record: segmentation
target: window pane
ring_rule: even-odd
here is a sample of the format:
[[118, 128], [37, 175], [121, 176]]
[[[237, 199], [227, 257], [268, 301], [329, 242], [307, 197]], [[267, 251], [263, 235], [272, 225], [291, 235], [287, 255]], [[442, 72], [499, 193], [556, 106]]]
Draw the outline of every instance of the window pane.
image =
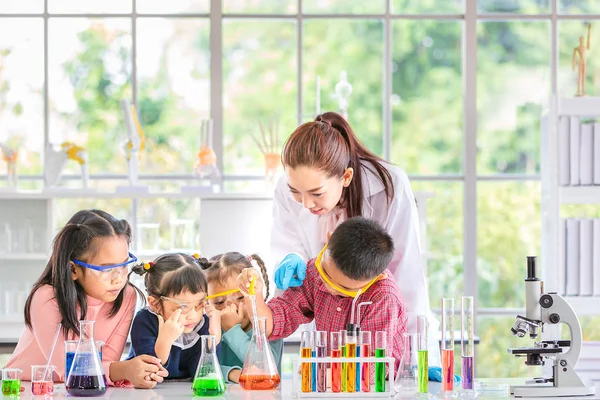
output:
[[50, 13], [66, 13], [70, 14], [81, 13], [132, 13], [132, 0], [113, 0], [93, 1], [71, 0], [49, 0], [48, 4]]
[[[567, 21], [559, 21], [558, 29], [559, 33], [559, 57], [558, 80], [558, 90], [561, 96], [571, 97], [575, 96], [577, 89], [578, 68], [580, 59], [577, 56], [575, 71], [572, 68], [574, 49], [578, 47], [580, 38], [583, 37], [584, 45], [587, 45], [587, 33], [589, 21], [573, 20]], [[600, 92], [597, 88], [598, 76], [598, 70], [595, 64], [597, 57], [595, 53], [600, 45], [600, 30], [593, 26], [590, 33], [590, 50], [585, 50], [587, 65], [585, 90], [587, 95], [598, 95]]]
[[210, 77], [209, 20], [183, 19], [139, 18], [137, 36], [138, 100], [140, 120], [146, 135], [146, 148], [141, 163], [142, 170], [146, 173], [166, 173], [179, 172], [192, 173], [197, 153], [200, 148], [200, 134], [201, 120], [210, 118]]
[[531, 14], [550, 13], [550, 0], [477, 0], [478, 12], [483, 13], [504, 13], [527, 14]]
[[295, 22], [272, 20], [237, 20], [224, 20], [223, 31], [223, 98], [224, 116], [223, 121], [224, 169], [226, 174], [264, 175], [264, 159], [261, 152], [251, 137], [260, 138], [259, 122], [268, 130], [270, 125], [279, 135], [279, 145], [276, 153], [280, 152], [281, 144], [297, 125], [296, 76], [297, 67], [296, 50], [297, 39]]
[[335, 92], [336, 84], [340, 82], [342, 73], [346, 73], [348, 83], [353, 86], [348, 102], [348, 120], [360, 139], [369, 149], [377, 154], [382, 155], [382, 133], [383, 42], [383, 23], [379, 20], [312, 20], [304, 23], [303, 51], [303, 121], [313, 120], [316, 112], [316, 78], [320, 76], [320, 112], [339, 111], [340, 107]]
[[581, 316], [579, 317], [582, 327], [583, 337], [584, 341], [600, 341], [600, 316]]
[[540, 255], [540, 236], [541, 226], [540, 203], [540, 182], [478, 182], [477, 210], [478, 284], [479, 307], [525, 307], [525, 294], [523, 280], [526, 276], [526, 257], [532, 255]]
[[19, 1], [4, 1], [0, 2], [0, 14], [7, 13], [5, 14], [18, 13], [42, 13], [44, 10], [44, 0], [21, 0]]
[[476, 353], [482, 356], [476, 357], [475, 373], [477, 378], [520, 377], [542, 376], [542, 370], [538, 367], [526, 366], [523, 358], [518, 358], [513, 355], [508, 353], [507, 349], [527, 346], [530, 343], [528, 339], [520, 338], [512, 335], [510, 329], [515, 321], [516, 315], [509, 317], [485, 317], [479, 316], [477, 319], [477, 326], [475, 334], [480, 337], [480, 344], [476, 345]]
[[116, 218], [127, 220], [130, 224], [132, 223], [131, 206], [131, 199], [107, 199], [85, 198], [55, 198], [53, 207], [55, 226], [56, 231], [62, 228], [75, 213], [81, 210], [88, 209], [97, 209], [105, 211], [109, 213]]
[[[0, 142], [12, 149], [18, 149], [17, 174], [21, 175], [42, 174], [41, 154], [43, 150], [43, 109], [44, 105], [43, 94], [43, 83], [44, 79], [43, 68], [43, 20], [35, 18], [21, 18], [17, 19], [3, 18], [0, 24]], [[0, 174], [6, 174], [6, 164], [0, 156]], [[26, 182], [20, 181], [19, 187], [25, 188]]]
[[391, 0], [391, 9], [393, 14], [418, 14], [422, 13], [437, 14], [460, 14], [464, 13], [464, 0], [421, 0], [417, 1], [413, 0]]
[[297, 1], [281, 0], [223, 0], [223, 13], [228, 13], [271, 14], [269, 13], [278, 14], [293, 14], [297, 13]]
[[[436, 182], [412, 181], [411, 186], [417, 197], [417, 206], [422, 213], [423, 207], [418, 201], [418, 192], [432, 192], [435, 197], [427, 199], [426, 229], [428, 241], [423, 246], [426, 263], [430, 300], [432, 308], [440, 308], [442, 297], [452, 294], [459, 295], [463, 290], [463, 184], [459, 182]], [[422, 226], [426, 221], [421, 221]]]
[[127, 173], [124, 145], [127, 139], [120, 102], [122, 98], [131, 99], [130, 79], [131, 73], [131, 21], [127, 19], [117, 19], [51, 18], [49, 22], [49, 87], [50, 109], [50, 141], [55, 144], [68, 140], [88, 148], [89, 173]]
[[150, 14], [157, 13], [169, 14], [186, 13], [208, 13], [210, 8], [210, 0], [171, 0], [167, 1], [161, 0], [136, 0], [136, 11], [140, 13], [146, 13]]
[[477, 75], [478, 149], [477, 169], [479, 174], [510, 173], [520, 173], [533, 174], [539, 172], [539, 128], [542, 106], [547, 104], [549, 94], [550, 76], [550, 25], [546, 22], [503, 21], [478, 23]]
[[372, 0], [368, 1], [360, 0], [302, 0], [302, 12], [309, 14], [366, 14], [385, 13], [385, 0]]
[[144, 199], [139, 201], [138, 212], [138, 225], [136, 233], [135, 246], [137, 253], [145, 259], [152, 260], [161, 254], [173, 251], [183, 251], [187, 253], [200, 252], [200, 247], [198, 233], [198, 219], [200, 211], [200, 202], [196, 199], [183, 199], [179, 200], [158, 198], [156, 199]]
[[462, 131], [463, 99], [461, 69], [461, 39], [462, 23], [456, 22], [396, 20], [392, 24], [392, 66], [393, 70], [392, 83], [392, 138], [391, 161], [402, 167], [410, 174], [460, 173], [462, 169], [463, 135]]
[[559, 13], [566, 14], [579, 14], [584, 15], [589, 14], [600, 13], [600, 2], [593, 0], [559, 0], [558, 9]]

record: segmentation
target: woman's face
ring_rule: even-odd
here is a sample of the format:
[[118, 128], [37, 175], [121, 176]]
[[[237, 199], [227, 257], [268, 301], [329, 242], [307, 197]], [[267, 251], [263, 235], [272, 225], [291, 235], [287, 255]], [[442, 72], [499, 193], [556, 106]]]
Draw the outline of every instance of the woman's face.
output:
[[324, 171], [304, 166], [299, 166], [295, 168], [286, 167], [285, 171], [287, 176], [288, 185], [293, 198], [300, 203], [312, 213], [316, 215], [322, 215], [327, 213], [337, 206], [341, 198], [343, 189], [349, 186], [353, 176], [353, 169], [348, 167], [342, 177], [329, 177]]
[[[71, 275], [73, 280], [78, 282], [88, 296], [104, 302], [114, 302], [127, 283], [128, 266], [113, 268], [108, 268], [101, 272], [72, 263], [71, 266]], [[129, 257], [129, 246], [126, 238], [122, 236], [114, 236], [103, 238], [96, 238], [93, 248], [98, 249], [95, 253], [91, 255], [84, 260], [79, 260], [89, 264], [104, 267], [120, 264], [128, 261]]]

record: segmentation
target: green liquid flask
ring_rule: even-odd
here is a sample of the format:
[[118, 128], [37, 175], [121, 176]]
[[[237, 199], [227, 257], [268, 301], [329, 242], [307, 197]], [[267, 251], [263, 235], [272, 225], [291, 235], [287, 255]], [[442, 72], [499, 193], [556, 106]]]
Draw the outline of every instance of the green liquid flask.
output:
[[216, 354], [216, 337], [212, 335], [201, 335], [202, 352], [196, 372], [192, 387], [193, 393], [198, 396], [217, 396], [222, 395], [225, 391], [225, 384]]

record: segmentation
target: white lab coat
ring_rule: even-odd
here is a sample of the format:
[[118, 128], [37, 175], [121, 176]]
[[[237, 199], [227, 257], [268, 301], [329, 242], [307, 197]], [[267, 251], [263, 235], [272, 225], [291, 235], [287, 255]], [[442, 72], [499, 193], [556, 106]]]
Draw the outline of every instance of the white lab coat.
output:
[[[363, 190], [363, 217], [370, 218], [378, 222], [391, 236], [394, 242], [395, 252], [389, 267], [404, 299], [408, 321], [408, 332], [416, 334], [416, 315], [428, 315], [429, 325], [429, 364], [439, 366], [439, 344], [437, 338], [438, 323], [430, 310], [428, 291], [422, 263], [420, 245], [419, 222], [414, 196], [407, 175], [399, 168], [390, 164], [384, 164], [390, 173], [394, 187], [394, 196], [389, 205], [383, 184], [379, 179], [375, 169], [370, 163], [364, 161], [362, 174]], [[294, 200], [287, 185], [287, 179], [285, 175], [279, 179], [274, 196], [274, 214], [271, 241], [271, 253], [277, 264], [289, 253], [295, 252], [301, 255], [306, 261], [317, 256], [324, 244], [321, 240], [318, 221], [319, 217]]]

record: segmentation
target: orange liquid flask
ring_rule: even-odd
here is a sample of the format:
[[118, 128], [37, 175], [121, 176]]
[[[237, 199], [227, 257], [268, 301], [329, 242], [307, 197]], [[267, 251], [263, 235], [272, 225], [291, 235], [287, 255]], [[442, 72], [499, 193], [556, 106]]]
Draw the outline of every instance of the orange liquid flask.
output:
[[280, 376], [272, 353], [266, 337], [266, 317], [258, 318], [258, 327], [254, 326], [252, 337], [240, 376], [239, 383], [242, 388], [248, 390], [267, 390], [276, 389], [280, 383]]

